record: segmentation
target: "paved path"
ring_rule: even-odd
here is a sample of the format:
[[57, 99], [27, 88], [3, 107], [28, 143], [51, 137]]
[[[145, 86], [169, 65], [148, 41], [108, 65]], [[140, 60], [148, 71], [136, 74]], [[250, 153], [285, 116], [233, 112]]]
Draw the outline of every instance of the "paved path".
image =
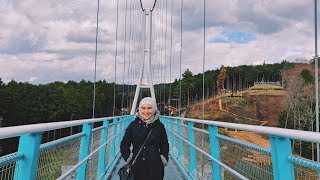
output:
[[[165, 170], [164, 180], [184, 180], [183, 176], [181, 174], [178, 170], [174, 163], [172, 161], [171, 157], [169, 157], [169, 162], [167, 166], [166, 165], [164, 172]], [[119, 180], [117, 173], [120, 167], [122, 167], [124, 163], [124, 161], [121, 157], [121, 159], [117, 165], [115, 169], [111, 175], [111, 176], [110, 180]]]

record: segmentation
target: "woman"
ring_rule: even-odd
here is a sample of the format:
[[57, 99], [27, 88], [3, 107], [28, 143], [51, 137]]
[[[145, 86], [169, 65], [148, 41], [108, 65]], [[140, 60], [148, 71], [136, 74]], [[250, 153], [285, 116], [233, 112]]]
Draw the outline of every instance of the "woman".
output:
[[[150, 97], [144, 97], [140, 102], [139, 106], [139, 110], [136, 114], [136, 117], [134, 121], [130, 123], [128, 127], [122, 140], [120, 149], [122, 156], [128, 165], [134, 159], [140, 148], [144, 142], [150, 130], [153, 129], [146, 143], [138, 157], [136, 162], [132, 167], [134, 174], [134, 180], [162, 180], [164, 175], [164, 166], [166, 166], [168, 162], [168, 158], [169, 146], [165, 129], [163, 124], [158, 119], [160, 114], [157, 108], [156, 103], [154, 99]], [[130, 149], [131, 144], [134, 146], [131, 154]]]

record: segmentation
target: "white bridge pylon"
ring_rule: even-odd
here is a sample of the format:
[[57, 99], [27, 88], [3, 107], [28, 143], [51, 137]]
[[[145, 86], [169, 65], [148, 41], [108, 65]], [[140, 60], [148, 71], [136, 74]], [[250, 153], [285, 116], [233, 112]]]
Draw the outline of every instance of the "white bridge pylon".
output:
[[[145, 13], [144, 17], [143, 30], [143, 37], [144, 49], [143, 47], [144, 53], [144, 58], [142, 61], [141, 66], [142, 66], [140, 71], [139, 78], [137, 85], [133, 102], [130, 114], [134, 115], [136, 111], [137, 103], [141, 87], [142, 88], [150, 89], [151, 95], [151, 97], [155, 99], [156, 101], [155, 95], [153, 82], [151, 70], [151, 61], [152, 33], [152, 12], [151, 10], [148, 12], [144, 11]], [[146, 78], [144, 75], [144, 68], [146, 61], [148, 66], [147, 69], [146, 75], [147, 75], [147, 82], [149, 84], [142, 84], [143, 79], [144, 77]], [[147, 30], [148, 28], [148, 32], [147, 34]]]

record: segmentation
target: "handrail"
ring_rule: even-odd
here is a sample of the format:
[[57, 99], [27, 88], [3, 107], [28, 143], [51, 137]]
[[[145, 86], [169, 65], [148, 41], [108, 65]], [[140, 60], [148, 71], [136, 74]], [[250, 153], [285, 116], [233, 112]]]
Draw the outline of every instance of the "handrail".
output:
[[104, 120], [111, 120], [115, 118], [125, 117], [123, 116], [114, 116], [116, 117], [112, 117], [88, 119], [69, 121], [57, 122], [45, 123], [35, 124], [25, 125], [19, 126], [5, 127], [0, 128], [0, 139], [10, 138], [19, 136], [23, 134], [28, 134], [53, 130], [58, 129], [81, 125], [85, 124], [90, 123], [100, 122]]
[[222, 122], [221, 122], [210, 120], [198, 120], [189, 118], [185, 118], [168, 116], [161, 116], [168, 118], [179, 119], [196, 123], [211, 125], [228, 128], [241, 130], [248, 131], [265, 134], [274, 135], [283, 137], [287, 137], [292, 139], [308, 141], [309, 142], [320, 143], [320, 133], [299, 130], [287, 129], [273, 127], [259, 126], [241, 124]]
[[259, 151], [269, 155], [271, 155], [271, 153], [270, 149], [269, 149], [262, 147], [256, 145], [251, 143], [242, 141], [237, 139], [238, 140], [223, 135], [217, 134], [216, 136], [220, 139], [230, 142], [234, 144], [240, 145], [247, 148], [251, 148], [250, 149]]
[[[183, 172], [186, 176], [194, 177], [198, 176], [194, 167], [197, 162], [194, 151], [195, 150], [203, 154], [211, 160], [216, 162], [211, 164], [212, 172], [217, 179], [221, 178], [220, 175], [221, 170], [220, 167], [222, 167], [234, 176], [241, 179], [238, 173], [232, 173], [231, 168], [220, 161], [221, 158], [220, 151], [226, 151], [220, 146], [219, 139], [234, 144], [263, 153], [268, 156], [272, 163], [272, 170], [274, 179], [294, 179], [295, 173], [299, 174], [299, 170], [294, 169], [294, 163], [311, 170], [316, 170], [319, 174], [320, 164], [314, 161], [292, 155], [291, 140], [294, 139], [310, 142], [320, 142], [320, 133], [280, 128], [249, 125], [213, 121], [209, 120], [202, 120], [187, 118], [165, 116], [161, 116], [169, 135], [169, 140], [177, 149], [177, 155], [174, 160], [178, 162], [180, 169], [184, 169]], [[219, 134], [218, 128], [221, 127], [228, 128], [258, 133], [268, 135], [270, 139], [270, 149], [229, 137]], [[196, 146], [194, 131], [195, 131], [205, 134], [209, 136], [210, 150], [211, 155]], [[188, 170], [183, 160], [184, 148], [181, 141], [189, 145], [189, 152], [188, 157], [190, 162]], [[208, 129], [202, 129], [196, 128], [195, 123], [208, 125]], [[182, 131], [181, 127], [188, 128], [187, 132]], [[257, 175], [253, 173], [249, 176], [256, 177]], [[188, 140], [183, 136], [188, 135]], [[178, 140], [173, 137], [178, 137]], [[174, 142], [177, 141], [177, 146]], [[175, 152], [172, 152], [175, 156]]]
[[69, 142], [78, 138], [80, 138], [85, 135], [81, 132], [82, 133], [79, 133], [72, 135], [62, 138], [49, 142], [45, 143], [40, 145], [40, 149], [38, 150], [43, 151], [49, 149], [53, 147], [56, 147], [63, 144], [67, 142]]
[[[221, 135], [217, 135], [218, 139], [219, 138], [230, 142], [241, 145], [254, 150], [258, 150], [264, 153], [269, 154], [271, 153], [269, 149], [257, 146], [254, 144], [246, 142], [240, 140], [236, 140], [236, 141], [233, 139], [226, 136]], [[209, 132], [203, 129], [197, 128], [198, 127], [193, 127], [191, 128], [195, 131], [209, 135]], [[189, 126], [182, 124], [179, 125], [187, 128]], [[175, 122], [170, 122], [172, 123], [176, 125], [178, 124]]]
[[228, 172], [232, 174], [238, 178], [243, 179], [241, 180], [245, 180], [249, 179], [247, 178], [241, 174], [231, 168], [225, 164], [220, 161], [216, 159], [206, 152], [198, 147], [191, 143], [187, 140], [175, 132], [169, 129], [167, 129], [171, 132], [176, 136], [183, 140], [184, 142], [193, 147], [198, 151], [205, 155], [207, 157], [211, 160], [215, 162], [221, 166], [221, 167], [225, 168]]
[[95, 154], [98, 152], [105, 146], [109, 143], [116, 137], [124, 131], [126, 130], [124, 129], [122, 130], [115, 135], [113, 136], [109, 139], [105, 143], [101, 145], [87, 156], [82, 160], [79, 162], [65, 173], [61, 175], [61, 176], [57, 178], [57, 180], [61, 180], [67, 177], [68, 176], [78, 168], [85, 162]]
[[0, 160], [0, 166], [4, 166], [11, 163], [15, 162], [23, 158], [23, 154], [22, 154], [18, 152], [14, 152], [16, 153], [12, 153], [1, 157]]
[[[274, 142], [277, 137], [280, 142], [283, 138], [286, 142], [286, 147], [291, 147], [290, 140], [285, 140], [289, 138], [308, 141], [309, 142], [320, 142], [320, 134], [312, 132], [294, 130], [271, 127], [265, 127], [232, 123], [221, 122], [206, 120], [202, 120], [187, 118], [160, 116], [169, 124], [165, 124], [168, 131], [170, 140], [176, 137], [180, 139], [177, 147], [179, 150], [177, 154], [178, 156], [173, 159], [177, 162], [179, 167], [187, 177], [193, 178], [197, 176], [197, 169], [195, 168], [196, 162], [195, 152], [201, 153], [205, 157], [212, 163], [212, 173], [216, 172], [220, 172], [219, 169], [214, 169], [214, 166], [221, 167], [235, 177], [242, 179], [246, 179], [246, 177], [238, 172], [230, 166], [221, 161], [220, 157], [211, 152], [211, 154], [202, 149], [195, 144], [194, 138], [197, 137], [192, 133], [196, 131], [210, 135], [210, 143], [215, 142], [219, 142], [219, 139], [227, 141], [251, 149], [270, 155], [270, 157], [275, 164], [281, 162], [273, 158], [279, 155], [285, 158], [288, 163], [296, 164], [315, 170], [319, 172], [320, 164], [303, 158], [293, 156], [290, 152], [283, 155], [274, 153], [281, 153], [284, 147]], [[84, 157], [79, 159], [78, 163], [58, 178], [62, 179], [67, 176], [72, 172], [78, 169], [85, 163], [95, 154], [99, 152], [105, 154], [101, 150], [123, 132], [126, 128], [121, 123], [117, 129], [117, 124], [124, 122], [121, 119], [125, 117], [130, 118], [133, 116], [117, 116], [115, 117], [110, 117], [90, 119], [79, 120], [63, 122], [47, 123], [19, 126], [0, 128], [0, 139], [17, 136], [28, 137], [27, 133], [34, 133], [34, 135], [40, 136], [39, 133], [56, 129], [82, 125], [86, 125], [97, 122], [104, 121], [107, 125], [97, 127], [89, 130], [93, 133], [100, 130], [107, 130], [110, 125], [115, 125], [113, 132], [116, 128], [116, 133], [110, 136], [96, 148]], [[253, 144], [233, 139], [229, 137], [219, 134], [217, 127], [223, 127], [266, 134], [266, 135], [270, 135], [270, 142], [272, 147], [269, 149], [257, 146]], [[44, 150], [59, 146], [60, 144], [85, 136], [84, 131], [76, 134], [43, 144], [41, 144], [38, 150], [40, 152]], [[25, 152], [19, 151], [2, 158], [1, 164], [4, 165], [13, 162], [22, 161], [25, 157]], [[189, 155], [190, 164], [186, 165], [181, 162], [181, 158], [184, 158], [184, 153], [180, 154], [180, 145], [180, 141], [186, 143], [189, 147]], [[194, 126], [194, 123], [198, 123], [207, 124], [209, 129], [201, 129]], [[107, 167], [113, 168], [119, 155], [113, 155], [114, 159], [108, 160], [113, 164]], [[101, 169], [110, 172], [99, 165], [97, 175], [101, 176]], [[181, 127], [187, 128], [188, 137], [185, 137], [185, 131], [181, 131]], [[105, 157], [100, 155], [99, 157], [99, 161], [104, 162]], [[277, 146], [281, 149], [281, 152], [273, 152]], [[177, 127], [177, 132], [172, 128]], [[214, 127], [215, 128], [214, 132], [210, 130]], [[277, 174], [274, 170], [274, 178]], [[211, 143], [210, 145], [210, 152], [212, 150]], [[118, 123], [117, 118], [121, 118]], [[119, 141], [116, 146], [120, 146]], [[175, 152], [170, 152], [172, 156]], [[211, 137], [216, 139], [212, 141]], [[109, 120], [115, 120], [112, 122]]]
[[[93, 155], [90, 153], [90, 149], [95, 144], [90, 142], [92, 134], [98, 131], [101, 131], [101, 143], [105, 144], [94, 150], [94, 154], [99, 151], [98, 163], [94, 165], [97, 166], [97, 175], [100, 176], [104, 174], [106, 165], [105, 162], [106, 155], [106, 150], [102, 149], [106, 144], [105, 142], [108, 135], [108, 130], [111, 124], [113, 127], [113, 133], [115, 138], [120, 134], [115, 134], [116, 132], [125, 128], [124, 124], [125, 120], [132, 120], [134, 116], [116, 116], [114, 117], [109, 117], [59, 122], [46, 123], [17, 126], [0, 128], [0, 139], [15, 137], [19, 137], [20, 138], [17, 152], [9, 155], [0, 157], [0, 163], [4, 166], [9, 163], [17, 162], [7, 169], [4, 173], [12, 173], [8, 176], [12, 176], [15, 179], [34, 179], [38, 176], [36, 172], [37, 170], [41, 170], [41, 175], [48, 175], [49, 172], [44, 172], [43, 167], [50, 163], [43, 159], [50, 151], [45, 150], [56, 149], [61, 145], [64, 145], [68, 142], [77, 139], [76, 144], [69, 144], [65, 147], [69, 147], [76, 145], [78, 149], [78, 154], [77, 179], [86, 176], [86, 166], [82, 165]], [[51, 131], [81, 125], [82, 127], [82, 132], [68, 136], [43, 144], [41, 144], [42, 133]], [[108, 161], [113, 163], [108, 164], [108, 168], [115, 168], [116, 159], [119, 159], [118, 155], [115, 156], [114, 151], [118, 149], [115, 144], [115, 141], [120, 142], [120, 140], [116, 140], [113, 138], [106, 143], [112, 142], [110, 150], [112, 150]], [[104, 122], [99, 127], [93, 128], [95, 122]], [[72, 162], [77, 157], [72, 157]], [[113, 120], [112, 124], [109, 120]], [[118, 123], [120, 127], [116, 127]], [[55, 166], [61, 166], [61, 164]], [[15, 171], [13, 173], [9, 171]]]
[[308, 159], [307, 159], [300, 157], [295, 156], [291, 155], [293, 156], [289, 156], [289, 158], [288, 158], [290, 162], [295, 163], [301, 166], [305, 167], [309, 167], [315, 170], [320, 171], [320, 164], [315, 162]]

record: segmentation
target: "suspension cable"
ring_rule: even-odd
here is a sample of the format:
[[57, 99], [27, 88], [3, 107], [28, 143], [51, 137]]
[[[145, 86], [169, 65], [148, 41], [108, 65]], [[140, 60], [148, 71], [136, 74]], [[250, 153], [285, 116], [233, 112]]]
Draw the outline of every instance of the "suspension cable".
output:
[[[206, 46], [206, 36], [205, 38], [206, 30], [206, 0], [203, 0], [203, 64], [202, 71], [203, 75], [202, 80], [202, 96], [203, 94], [202, 101], [202, 120], [204, 120], [204, 114], [205, 92], [205, 64]], [[200, 158], [202, 166], [202, 174], [203, 176], [204, 168], [204, 162], [203, 164], [204, 158], [202, 153]], [[204, 135], [202, 132], [201, 143], [201, 147], [204, 148]], [[204, 124], [202, 124], [202, 128], [204, 131]]]
[[[319, 103], [318, 83], [318, 43], [317, 23], [317, 15], [318, 17], [317, 10], [317, 0], [314, 0], [314, 27], [315, 33], [314, 37], [315, 41], [315, 87], [316, 105], [316, 109], [315, 107], [316, 115], [316, 132], [319, 132]], [[320, 148], [319, 143], [316, 144], [317, 158], [317, 162], [320, 163]], [[320, 173], [318, 173], [319, 175], [320, 177]]]
[[[162, 73], [161, 68], [162, 52], [162, 28], [159, 28], [158, 29], [158, 80], [159, 84], [158, 82], [159, 96], [159, 102], [161, 103], [162, 98], [161, 97], [161, 87], [160, 85], [162, 81]], [[162, 22], [162, 2], [163, 1], [159, 2], [158, 21], [158, 27], [160, 27], [159, 26]]]
[[[99, 18], [99, 14], [100, 0], [97, 0], [97, 6], [96, 23], [96, 33], [95, 46], [95, 50], [94, 67], [94, 81], [93, 86], [94, 84], [93, 96], [92, 113], [92, 118], [95, 118], [95, 109], [96, 93], [96, 73], [97, 57], [98, 42], [98, 38]], [[90, 172], [89, 177], [91, 180], [92, 176], [92, 172]], [[90, 163], [90, 169], [92, 169], [92, 162], [88, 162]], [[90, 146], [90, 151], [92, 151], [93, 146]], [[93, 135], [91, 138], [91, 142], [93, 142], [93, 137], [94, 139]]]
[[132, 48], [131, 49], [132, 43], [132, 18], [133, 20], [132, 14], [133, 0], [131, 0], [130, 3], [130, 8], [129, 19], [130, 17], [129, 23], [130, 21], [129, 26], [129, 41], [128, 54], [129, 60], [127, 70], [127, 79], [128, 77], [127, 82], [127, 102], [126, 107], [127, 109], [129, 105], [130, 83], [129, 81], [130, 77], [131, 60], [132, 56], [131, 52]]
[[[138, 63], [135, 67], [136, 67], [137, 71], [135, 71], [135, 79], [133, 80], [138, 81], [139, 81], [139, 73], [137, 73], [141, 71], [141, 66], [143, 65], [141, 65], [144, 58], [144, 54], [143, 41], [143, 32], [144, 32], [141, 28], [140, 31], [137, 31], [142, 33], [137, 34], [139, 33], [136, 34], [136, 39], [137, 37], [138, 41], [136, 45], [136, 50], [137, 48], [139, 53], [136, 53], [136, 59]], [[141, 15], [138, 20], [139, 20], [138, 24], [143, 24], [143, 18], [144, 16], [142, 15], [146, 13], [143, 13], [145, 12], [141, 13]], [[143, 51], [142, 51], [139, 49], [143, 49]], [[142, 27], [140, 26], [139, 26], [140, 28]], [[136, 88], [138, 87], [136, 86], [135, 86]], [[132, 108], [134, 108], [133, 106]], [[136, 92], [136, 89], [135, 90]]]
[[[159, 38], [160, 36], [159, 43], [159, 68], [160, 74], [159, 91], [159, 95], [160, 99], [159, 97], [160, 107], [160, 112], [161, 114], [161, 110], [162, 94], [162, 90], [161, 85], [163, 78], [162, 80], [163, 71], [161, 63], [162, 65], [163, 52], [162, 54], [163, 50], [163, 29], [162, 27], [159, 31]], [[163, 9], [163, 4], [162, 2], [164, 1], [161, 1], [160, 4], [159, 23], [159, 24], [163, 24], [163, 12], [162, 7]]]
[[[171, 84], [172, 76], [172, 47], [173, 41], [172, 34], [173, 36], [172, 30], [173, 24], [172, 20], [173, 22], [173, 0], [171, 0], [171, 19], [170, 24], [171, 22], [170, 35], [171, 33], [170, 38], [170, 71], [169, 69], [170, 73], [169, 71], [170, 78], [169, 83], [170, 81], [169, 97], [169, 107], [171, 104], [172, 88], [172, 82]], [[170, 114], [171, 116], [171, 113]]]
[[[206, 0], [203, 1], [204, 5], [203, 9], [204, 7], [203, 18], [203, 66], [202, 71], [203, 75], [202, 82], [203, 95], [202, 102], [203, 100], [202, 107], [202, 120], [204, 120], [204, 108], [205, 92], [205, 63], [206, 47], [206, 36], [205, 38], [206, 30]], [[203, 128], [204, 130], [204, 127]]]
[[116, 25], [116, 39], [115, 52], [114, 67], [115, 65], [114, 78], [114, 90], [113, 105], [113, 116], [115, 116], [115, 111], [116, 95], [116, 82], [117, 78], [116, 78], [117, 76], [116, 75], [117, 65], [116, 65], [118, 53], [118, 26], [119, 10], [119, 0], [117, 0], [117, 10]]
[[181, 0], [181, 12], [180, 27], [180, 66], [179, 71], [180, 69], [179, 73], [180, 71], [180, 77], [179, 92], [179, 118], [181, 115], [181, 94], [182, 78], [181, 70], [182, 60], [182, 35], [183, 31], [182, 29], [183, 9], [183, 0]]
[[127, 22], [127, 7], [128, 9], [127, 5], [128, 3], [127, 1], [129, 0], [126, 0], [126, 6], [125, 10], [126, 9], [125, 16], [125, 20], [124, 24], [125, 24], [124, 30], [125, 28], [124, 43], [124, 60], [123, 64], [124, 62], [123, 67], [123, 77], [122, 92], [122, 100], [121, 109], [123, 109], [124, 101], [124, 91], [125, 85], [124, 81], [125, 77], [125, 69], [126, 65], [125, 67], [126, 61], [126, 38], [127, 26], [126, 28]]
[[[130, 83], [129, 90], [130, 88], [129, 95], [129, 102], [127, 107], [129, 111], [129, 107], [131, 103], [132, 105], [132, 96], [130, 95], [134, 88], [133, 86], [134, 82], [134, 76], [133, 71], [135, 59], [136, 54], [135, 52], [135, 48], [137, 40], [136, 37], [135, 39], [137, 33], [136, 32], [136, 26], [133, 26], [132, 31], [135, 33], [132, 33], [131, 37], [132, 41], [131, 48], [131, 63], [132, 61], [130, 68]], [[135, 25], [140, 23], [137, 23], [137, 14], [138, 10], [137, 5], [136, 3], [134, 6], [133, 16], [133, 24]], [[131, 107], [130, 110], [131, 112]]]
[[[153, 28], [155, 32], [153, 34], [155, 38], [154, 39], [156, 43], [155, 45], [155, 49], [154, 53], [156, 56], [156, 64], [154, 65], [156, 70], [157, 71], [153, 71], [154, 73], [153, 78], [154, 76], [156, 80], [157, 78], [157, 82], [154, 84], [158, 83], [157, 87], [156, 85], [157, 91], [158, 100], [157, 102], [161, 101], [161, 97], [159, 84], [161, 83], [160, 76], [160, 57], [161, 59], [160, 52], [160, 29], [158, 28], [160, 16], [158, 12], [160, 11], [156, 11], [151, 13], [154, 15], [152, 16], [154, 19], [158, 19], [158, 21], [152, 21], [154, 24]], [[161, 8], [161, 3], [157, 6], [160, 6], [157, 9]]]
[[153, 6], [151, 10], [151, 12], [154, 10], [157, 0], [155, 0]]
[[98, 40], [98, 29], [99, 25], [98, 27], [99, 19], [99, 11], [100, 1], [98, 0], [97, 3], [98, 3], [97, 6], [96, 23], [96, 33], [95, 50], [94, 67], [94, 82], [93, 99], [93, 103], [92, 107], [93, 111], [92, 114], [92, 118], [95, 118], [95, 107], [96, 85], [96, 72], [97, 56]]
[[[168, 24], [167, 19], [167, 12], [168, 0], [166, 0], [166, 5], [165, 10], [166, 8], [166, 13], [165, 24], [166, 22], [165, 31], [165, 46], [164, 44], [165, 52], [165, 57], [164, 61], [165, 60], [164, 64], [165, 64], [164, 68], [166, 71], [167, 65], [166, 67], [167, 63], [167, 22]], [[166, 73], [164, 73], [164, 105], [166, 105]], [[165, 114], [165, 110], [164, 108], [164, 112]]]
[[140, 0], [140, 6], [143, 12], [144, 11], [146, 10], [143, 8], [142, 0]]
[[[164, 28], [161, 28], [161, 52], [160, 50], [161, 54], [161, 62], [160, 60], [161, 70], [160, 68], [161, 72], [160, 74], [161, 76], [161, 82], [163, 85], [164, 83], [164, 77], [163, 68], [164, 70], [163, 61], [165, 60], [165, 56], [163, 55], [165, 55], [163, 51], [164, 51], [164, 41], [165, 43], [164, 34], [165, 33]], [[164, 0], [162, 0], [162, 1], [161, 5], [162, 4], [161, 8], [162, 6], [161, 13], [161, 22], [159, 23], [163, 24], [164, 22], [164, 9], [163, 11], [165, 4]], [[160, 97], [162, 98], [160, 102], [161, 103], [160, 106], [165, 99], [164, 98], [164, 96], [165, 92], [163, 88], [162, 89], [161, 84], [159, 85], [160, 87], [160, 95], [161, 95]], [[161, 105], [160, 107], [162, 107]], [[162, 94], [163, 92], [163, 95]]]

